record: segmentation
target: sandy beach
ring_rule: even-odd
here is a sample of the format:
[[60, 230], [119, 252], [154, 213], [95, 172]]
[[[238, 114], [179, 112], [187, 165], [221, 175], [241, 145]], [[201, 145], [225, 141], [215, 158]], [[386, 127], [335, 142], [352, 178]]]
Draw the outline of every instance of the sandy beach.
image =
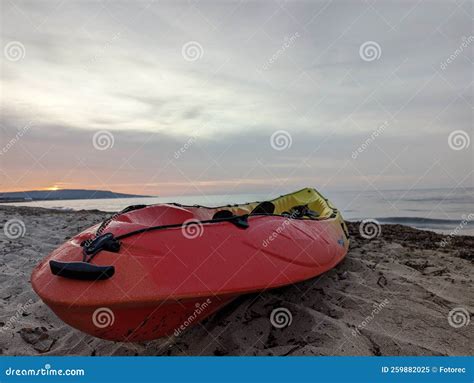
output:
[[[98, 211], [63, 211], [29, 207], [0, 206], [0, 249], [1, 253], [0, 306], [0, 352], [4, 355], [471, 355], [474, 341], [470, 316], [474, 309], [473, 279], [474, 237], [463, 236], [451, 237], [398, 225], [383, 225], [379, 237], [367, 240], [360, 236], [358, 223], [349, 223], [352, 240], [350, 251], [343, 262], [326, 274], [299, 284], [275, 290], [240, 297], [216, 314], [177, 337], [142, 343], [115, 343], [91, 337], [68, 326], [58, 319], [33, 291], [29, 280], [32, 269], [47, 254], [70, 237], [105, 218], [108, 214]], [[287, 328], [275, 328], [270, 321], [271, 312], [277, 308], [285, 308], [291, 313], [292, 321]], [[16, 239], [8, 238], [3, 229], [6, 221], [19, 220], [24, 224], [24, 235]]]

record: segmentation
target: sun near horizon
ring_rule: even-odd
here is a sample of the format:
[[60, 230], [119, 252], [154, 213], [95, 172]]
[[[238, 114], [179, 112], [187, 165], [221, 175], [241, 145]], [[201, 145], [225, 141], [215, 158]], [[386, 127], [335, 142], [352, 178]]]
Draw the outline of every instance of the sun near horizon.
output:
[[57, 185], [53, 185], [53, 186], [48, 187], [42, 190], [53, 191], [62, 190], [63, 188]]

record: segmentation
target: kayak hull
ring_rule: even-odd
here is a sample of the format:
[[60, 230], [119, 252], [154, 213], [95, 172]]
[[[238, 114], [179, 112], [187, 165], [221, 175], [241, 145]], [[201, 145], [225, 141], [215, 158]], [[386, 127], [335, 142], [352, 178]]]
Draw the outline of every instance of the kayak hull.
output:
[[[61, 277], [51, 272], [49, 261], [70, 262], [81, 262], [83, 249], [80, 244], [95, 237], [98, 226], [91, 227], [70, 240], [54, 251], [34, 269], [31, 280], [33, 288], [45, 303], [66, 323], [93, 336], [115, 341], [142, 341], [181, 333], [185, 329], [198, 323], [240, 295], [284, 286], [312, 278], [326, 272], [342, 261], [348, 250], [349, 241], [345, 225], [338, 211], [330, 208], [326, 216], [318, 219], [294, 219], [278, 214], [248, 216], [247, 225], [237, 225], [231, 221], [207, 222], [220, 208], [210, 208], [172, 204], [161, 204], [146, 207], [119, 215], [108, 223], [106, 232], [120, 238], [128, 233], [159, 225], [163, 229], [146, 231], [120, 239], [120, 252], [101, 250], [89, 263], [98, 266], [114, 266], [114, 275], [104, 280], [85, 281]], [[233, 211], [242, 214], [248, 209], [253, 209], [256, 204], [236, 205]], [[299, 193], [310, 194], [313, 189], [305, 189]], [[303, 197], [296, 193], [298, 201]]]
[[69, 325], [95, 337], [113, 341], [132, 342], [151, 340], [168, 336], [179, 336], [187, 329], [194, 326], [234, 299], [233, 296], [227, 297], [205, 297], [198, 299], [178, 301], [160, 302], [154, 305], [142, 306], [104, 306], [100, 307], [94, 306], [61, 305], [53, 303], [48, 305], [57, 316]]

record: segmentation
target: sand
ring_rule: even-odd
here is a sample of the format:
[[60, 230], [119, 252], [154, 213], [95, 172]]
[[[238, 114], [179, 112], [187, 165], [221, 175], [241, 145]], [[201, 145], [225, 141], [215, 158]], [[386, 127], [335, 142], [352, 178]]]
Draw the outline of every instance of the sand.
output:
[[[365, 239], [360, 236], [358, 223], [349, 223], [352, 239], [350, 250], [345, 260], [334, 269], [319, 277], [288, 287], [240, 297], [216, 314], [177, 337], [141, 343], [119, 343], [101, 340], [82, 333], [66, 325], [51, 312], [34, 293], [29, 282], [31, 271], [38, 261], [71, 236], [106, 217], [106, 213], [95, 211], [70, 212], [28, 207], [0, 206], [0, 271], [0, 352], [4, 355], [362, 355], [472, 355], [474, 341], [471, 314], [474, 310], [473, 267], [474, 237], [449, 237], [426, 231], [421, 231], [398, 225], [383, 225], [380, 236], [374, 239]], [[24, 235], [16, 239], [7, 238], [2, 228], [13, 218], [24, 222]], [[283, 328], [274, 327], [269, 318], [275, 309], [287, 309], [291, 315], [291, 324]], [[439, 246], [444, 239], [446, 246]]]

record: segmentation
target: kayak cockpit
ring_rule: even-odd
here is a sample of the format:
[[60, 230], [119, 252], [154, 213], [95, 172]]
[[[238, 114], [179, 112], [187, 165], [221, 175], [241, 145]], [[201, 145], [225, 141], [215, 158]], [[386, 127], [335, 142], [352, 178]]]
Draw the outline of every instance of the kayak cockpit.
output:
[[326, 219], [332, 217], [337, 211], [327, 200], [314, 189], [310, 188], [306, 188], [297, 192], [279, 197], [269, 201], [224, 206], [219, 208], [201, 206], [197, 205], [192, 207], [182, 206], [192, 210], [199, 220], [201, 215], [205, 215], [209, 220], [213, 217], [223, 217], [230, 214], [224, 212], [230, 212], [233, 216], [246, 215], [275, 215], [284, 216], [292, 218], [313, 219]]

